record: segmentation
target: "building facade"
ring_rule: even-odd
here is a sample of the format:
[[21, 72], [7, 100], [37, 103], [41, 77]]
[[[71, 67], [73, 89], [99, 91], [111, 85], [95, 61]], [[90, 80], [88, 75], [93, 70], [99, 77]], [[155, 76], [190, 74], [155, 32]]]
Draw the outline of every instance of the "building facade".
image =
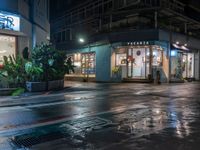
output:
[[[199, 8], [189, 3], [184, 3], [183, 1], [159, 0], [153, 0], [149, 1], [145, 0], [100, 0], [96, 1], [87, 1], [67, 11], [61, 16], [56, 19], [52, 18], [51, 36], [53, 41], [58, 49], [66, 50], [67, 55], [71, 58], [76, 68], [75, 73], [66, 77], [68, 79], [76, 77], [86, 78], [104, 82], [117, 81], [128, 81], [137, 80], [146, 81], [159, 79], [162, 82], [181, 82], [185, 79], [192, 79], [199, 80], [200, 70], [200, 35], [200, 27]], [[85, 43], [77, 43], [79, 38], [85, 39]]]
[[31, 50], [36, 44], [40, 44], [42, 42], [49, 42], [50, 38], [50, 34], [49, 13], [49, 1], [47, 0], [14, 0], [16, 1], [10, 0], [0, 0], [1, 5], [0, 6], [0, 63], [4, 62], [3, 61], [3, 56], [21, 54], [24, 48], [28, 47]]

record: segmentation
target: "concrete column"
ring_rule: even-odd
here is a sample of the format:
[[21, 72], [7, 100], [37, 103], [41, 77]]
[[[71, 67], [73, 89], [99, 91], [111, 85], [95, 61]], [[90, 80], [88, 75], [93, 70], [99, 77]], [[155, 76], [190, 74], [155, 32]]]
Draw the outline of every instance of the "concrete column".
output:
[[103, 30], [102, 29], [102, 17], [100, 15], [99, 22], [99, 31]]
[[112, 28], [112, 13], [110, 16], [110, 20], [109, 27], [111, 31]]
[[158, 27], [158, 12], [156, 11], [155, 10], [154, 15], [155, 27], [156, 30]]
[[152, 64], [153, 62], [153, 48], [151, 44], [150, 49], [150, 57], [149, 64], [150, 62], [149, 67], [149, 73], [151, 74], [151, 78], [153, 78]]
[[187, 33], [187, 23], [185, 23], [184, 26], [184, 31], [186, 35]]

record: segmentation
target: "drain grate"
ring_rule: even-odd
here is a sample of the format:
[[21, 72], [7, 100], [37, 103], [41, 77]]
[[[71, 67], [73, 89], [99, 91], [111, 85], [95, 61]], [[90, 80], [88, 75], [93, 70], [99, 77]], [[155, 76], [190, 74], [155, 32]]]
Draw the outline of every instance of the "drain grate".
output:
[[58, 139], [65, 138], [69, 137], [69, 135], [59, 132], [52, 132], [50, 133], [49, 133], [41, 135], [36, 136], [35, 134], [35, 136], [30, 134], [29, 135], [25, 135], [17, 136], [13, 138], [10, 139], [10, 140], [13, 144], [19, 148], [30, 147], [37, 144], [44, 143], [50, 141], [52, 141]]
[[[102, 118], [96, 117], [91, 117], [87, 118], [83, 118], [71, 121], [46, 127], [41, 127], [34, 130], [33, 131], [32, 133], [26, 134], [21, 135], [10, 138], [11, 143], [15, 145], [16, 147], [21, 148], [29, 148], [35, 145], [47, 142], [52, 141], [59, 139], [64, 139], [69, 142], [70, 145], [73, 145], [73, 140], [77, 138], [77, 135], [80, 135], [80, 133], [85, 131], [87, 129], [99, 129], [111, 123], [111, 121]], [[84, 139], [80, 139], [83, 141], [84, 141]]]

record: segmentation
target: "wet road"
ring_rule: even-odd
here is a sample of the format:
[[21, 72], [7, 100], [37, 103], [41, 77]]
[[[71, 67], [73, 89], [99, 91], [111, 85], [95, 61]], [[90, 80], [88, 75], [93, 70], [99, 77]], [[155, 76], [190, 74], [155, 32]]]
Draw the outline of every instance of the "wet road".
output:
[[[41, 150], [46, 149], [51, 150], [82, 149], [102, 149], [109, 150], [113, 149], [155, 150], [198, 150], [200, 146], [200, 83], [168, 84], [157, 85], [128, 83], [118, 84], [79, 83], [68, 83], [72, 86], [63, 92], [58, 92], [54, 94], [28, 97], [7, 98], [7, 103], [0, 100], [0, 150]], [[10, 101], [13, 103], [8, 103]]]

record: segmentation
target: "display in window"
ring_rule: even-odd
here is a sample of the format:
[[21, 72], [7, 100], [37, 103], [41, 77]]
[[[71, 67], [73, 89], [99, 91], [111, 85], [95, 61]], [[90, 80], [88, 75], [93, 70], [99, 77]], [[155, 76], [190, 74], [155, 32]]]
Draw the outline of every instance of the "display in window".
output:
[[125, 58], [127, 58], [125, 53], [121, 54], [116, 54], [116, 65], [118, 66], [122, 65], [126, 65], [126, 63], [127, 59]]
[[158, 49], [154, 49], [153, 52], [153, 66], [161, 66], [162, 64], [162, 57], [163, 53], [162, 55], [163, 51]]
[[81, 63], [82, 65], [81, 66], [82, 74], [95, 74], [95, 53], [84, 53], [86, 54], [82, 54], [81, 58], [82, 56]]
[[15, 47], [16, 43], [16, 38], [13, 36], [0, 35], [0, 64], [3, 64], [3, 56], [10, 56], [8, 55], [13, 56], [15, 56], [16, 50], [16, 45]]
[[121, 62], [121, 64], [126, 64], [126, 59], [122, 59]]

